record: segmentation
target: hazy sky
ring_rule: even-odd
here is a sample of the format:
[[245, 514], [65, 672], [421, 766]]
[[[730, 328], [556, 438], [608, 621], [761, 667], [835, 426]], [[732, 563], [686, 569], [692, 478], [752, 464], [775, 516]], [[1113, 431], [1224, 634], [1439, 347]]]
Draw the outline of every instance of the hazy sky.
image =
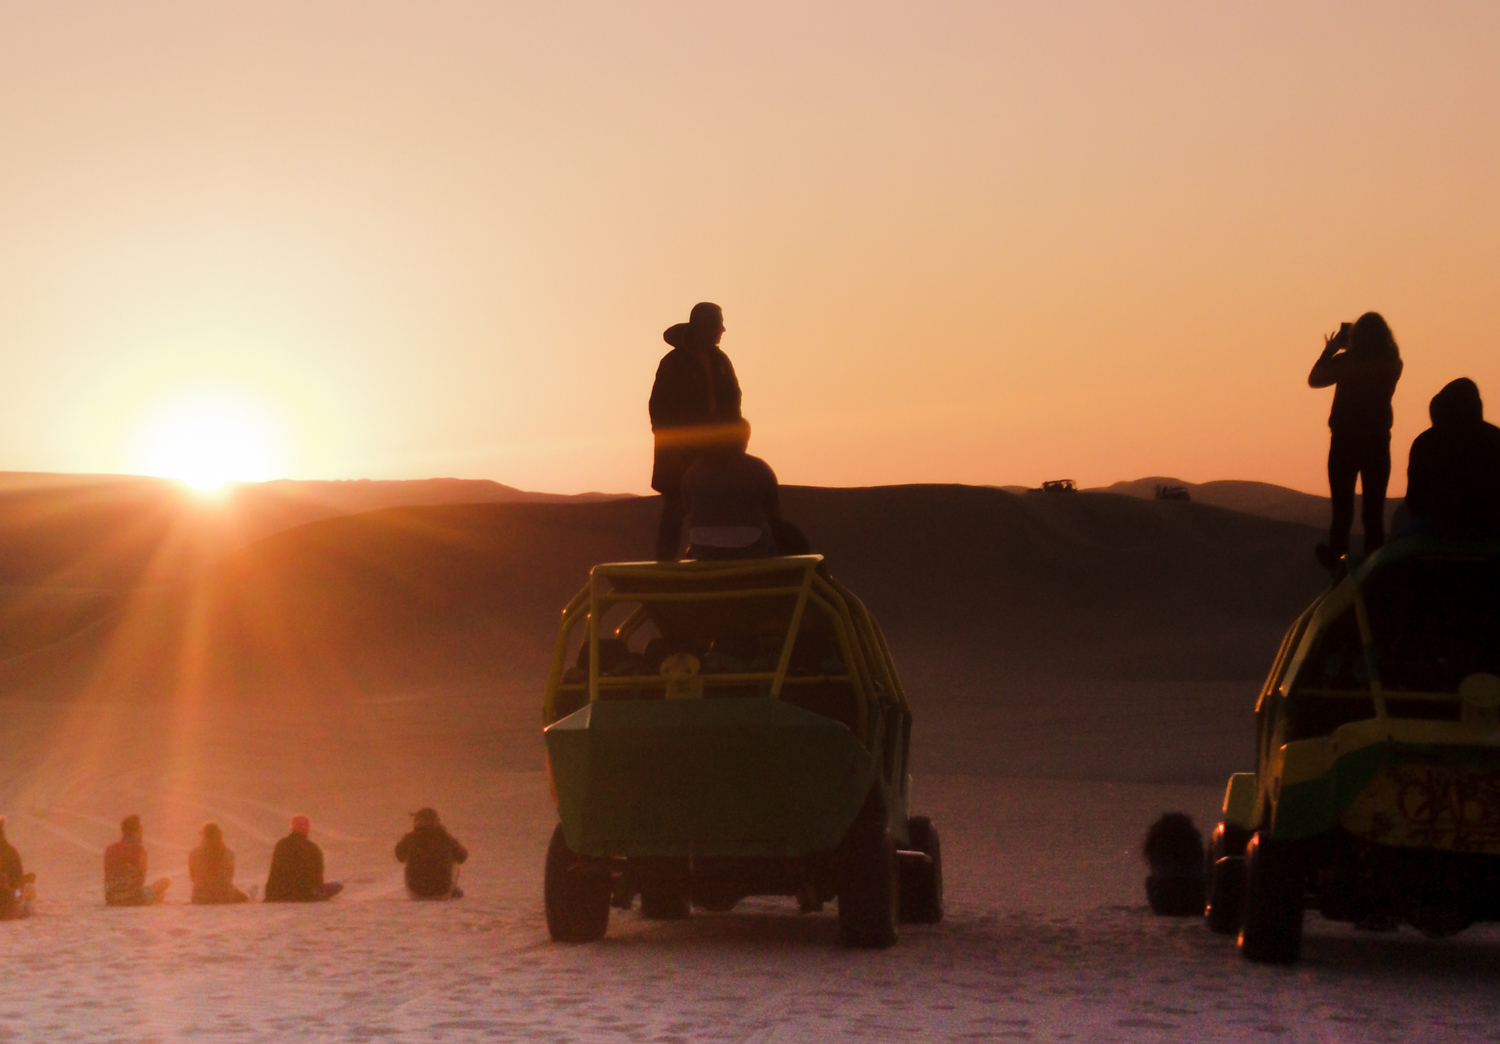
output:
[[1110, 481], [1163, 473], [1194, 480], [1253, 478], [1321, 490], [1329, 395], [1304, 386], [1324, 333], [1372, 308], [1388, 316], [1408, 363], [1396, 400], [1394, 490], [1431, 395], [1451, 377], [1471, 375], [1500, 412], [1495, 306], [1500, 270], [1500, 4], [1478, 3], [731, 3], [94, 3], [0, 2], [0, 470], [137, 471], [153, 431], [208, 408], [257, 417], [290, 477], [485, 477], [532, 489], [645, 491], [651, 466], [646, 401], [666, 328], [702, 298], [721, 302], [757, 451], [790, 483]]

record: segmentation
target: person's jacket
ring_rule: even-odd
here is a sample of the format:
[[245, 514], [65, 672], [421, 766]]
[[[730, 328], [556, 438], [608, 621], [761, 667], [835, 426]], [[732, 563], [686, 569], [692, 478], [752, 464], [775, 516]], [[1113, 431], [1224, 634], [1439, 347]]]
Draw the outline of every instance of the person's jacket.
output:
[[423, 825], [416, 827], [399, 841], [395, 849], [395, 859], [406, 864], [405, 879], [408, 889], [414, 894], [424, 896], [439, 896], [448, 894], [453, 888], [453, 865], [466, 862], [468, 851], [440, 825]]
[[715, 346], [704, 353], [694, 347], [677, 347], [663, 357], [659, 364], [649, 403], [651, 424], [656, 440], [652, 488], [664, 493], [677, 493], [683, 473], [701, 449], [693, 441], [691, 428], [738, 420], [741, 415], [741, 391], [732, 365], [727, 355]]
[[193, 887], [191, 901], [195, 903], [219, 903], [240, 901], [244, 896], [233, 884], [235, 873], [235, 857], [233, 851], [223, 847], [212, 849], [203, 844], [192, 850], [189, 855], [189, 870]]
[[1484, 421], [1477, 386], [1462, 378], [1444, 387], [1430, 402], [1431, 428], [1419, 434], [1410, 447], [1406, 509], [1423, 528], [1448, 535], [1500, 537], [1500, 428]]
[[[711, 450], [699, 456], [684, 475], [682, 486], [690, 544], [698, 543], [701, 530], [746, 531], [746, 539], [729, 540], [731, 546], [759, 546], [765, 554], [774, 554], [775, 546], [771, 526], [780, 519], [779, 486], [773, 470], [761, 459], [741, 451]], [[758, 539], [747, 536], [750, 529], [759, 530]]]
[[305, 835], [295, 831], [279, 841], [274, 849], [264, 897], [266, 901], [315, 901], [323, 898], [321, 892], [324, 881], [324, 861], [321, 849]]
[[107, 902], [135, 902], [145, 882], [148, 864], [147, 853], [142, 843], [130, 837], [123, 837], [106, 849], [104, 857], [105, 896]]
[[1393, 421], [1392, 398], [1404, 366], [1399, 356], [1357, 354], [1346, 350], [1318, 359], [1309, 375], [1309, 386], [1319, 388], [1336, 385], [1328, 425], [1335, 435], [1379, 435], [1390, 431]]

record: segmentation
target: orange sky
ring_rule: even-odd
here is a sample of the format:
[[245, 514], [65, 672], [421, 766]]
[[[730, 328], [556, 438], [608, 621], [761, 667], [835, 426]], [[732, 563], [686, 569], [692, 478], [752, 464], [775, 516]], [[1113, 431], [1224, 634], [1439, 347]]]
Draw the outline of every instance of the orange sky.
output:
[[1500, 269], [1500, 8], [1493, 4], [820, 4], [186, 3], [73, 4], [0, 2], [0, 470], [131, 471], [138, 433], [174, 396], [247, 395], [281, 426], [290, 477], [486, 477], [532, 489], [645, 491], [651, 464], [645, 404], [665, 328], [701, 298], [721, 302], [758, 452], [789, 482], [841, 484], [929, 481], [1030, 484], [1065, 475], [1088, 485], [1147, 475], [1260, 479], [1321, 490], [1329, 396], [1303, 384], [1326, 331], [1370, 308], [1388, 316], [1408, 364], [1396, 401], [1394, 492], [1430, 396], [1452, 376], [1471, 375], [1500, 410], [1500, 368], [1491, 315]]

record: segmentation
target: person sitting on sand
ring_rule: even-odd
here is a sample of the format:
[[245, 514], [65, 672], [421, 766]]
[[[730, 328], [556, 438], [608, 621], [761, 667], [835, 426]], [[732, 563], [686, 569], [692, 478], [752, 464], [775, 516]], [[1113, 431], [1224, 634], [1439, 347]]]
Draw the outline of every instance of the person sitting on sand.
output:
[[682, 490], [683, 476], [703, 450], [705, 438], [710, 437], [717, 426], [740, 419], [741, 392], [733, 366], [718, 344], [725, 330], [720, 306], [702, 301], [692, 308], [689, 322], [676, 324], [663, 332], [663, 339], [674, 348], [660, 360], [649, 402], [649, 412], [655, 444], [651, 485], [663, 498], [656, 552], [657, 560], [670, 561], [677, 558], [685, 512]]
[[1364, 553], [1370, 554], [1384, 543], [1384, 505], [1390, 470], [1390, 435], [1393, 419], [1391, 401], [1404, 365], [1390, 328], [1379, 313], [1368, 312], [1352, 324], [1343, 323], [1337, 333], [1326, 339], [1324, 350], [1310, 372], [1307, 383], [1313, 388], [1336, 387], [1329, 422], [1331, 437], [1327, 468], [1333, 505], [1329, 542], [1315, 547], [1316, 559], [1326, 568], [1333, 569], [1348, 550], [1353, 515], [1356, 478], [1363, 483]]
[[1459, 378], [1444, 386], [1430, 402], [1431, 428], [1418, 435], [1411, 446], [1408, 470], [1408, 487], [1405, 505], [1414, 531], [1453, 536], [1486, 537], [1500, 536], [1500, 429], [1484, 420], [1482, 399], [1476, 384], [1468, 378]]
[[778, 553], [773, 528], [781, 522], [778, 479], [765, 461], [746, 453], [750, 432], [750, 424], [744, 420], [722, 426], [699, 458], [688, 469], [681, 482], [687, 517], [690, 559], [727, 559], [769, 557]]
[[5, 833], [6, 819], [0, 815], [0, 920], [16, 919], [28, 913], [25, 891], [33, 877], [25, 873], [19, 852], [9, 841]]
[[112, 906], [140, 906], [160, 903], [171, 882], [166, 877], [146, 885], [148, 863], [147, 854], [142, 842], [143, 833], [140, 816], [132, 814], [121, 821], [121, 839], [108, 847], [104, 855], [104, 883], [106, 904]]
[[278, 842], [273, 851], [272, 862], [265, 888], [265, 902], [306, 902], [327, 900], [338, 894], [344, 888], [340, 882], [325, 882], [323, 853], [318, 845], [310, 840], [310, 819], [304, 815], [296, 815], [291, 818], [289, 834]]
[[202, 829], [200, 845], [189, 853], [189, 870], [193, 888], [190, 902], [197, 904], [231, 904], [247, 902], [250, 896], [234, 886], [235, 864], [234, 852], [226, 847], [221, 828], [217, 823], [209, 822]]
[[462, 898], [463, 892], [457, 885], [457, 865], [466, 862], [468, 852], [442, 825], [435, 809], [424, 808], [413, 814], [413, 829], [400, 840], [395, 849], [395, 859], [406, 864], [405, 881], [409, 893], [413, 899]]

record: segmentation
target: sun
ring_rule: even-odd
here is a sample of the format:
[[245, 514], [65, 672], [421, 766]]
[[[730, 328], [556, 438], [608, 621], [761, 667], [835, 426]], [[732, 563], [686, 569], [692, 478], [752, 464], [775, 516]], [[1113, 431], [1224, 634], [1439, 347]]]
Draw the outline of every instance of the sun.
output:
[[198, 391], [176, 394], [147, 410], [138, 429], [133, 468], [141, 473], [178, 479], [203, 492], [218, 490], [230, 481], [263, 481], [283, 474], [286, 461], [284, 431], [272, 411], [250, 394], [228, 391]]

